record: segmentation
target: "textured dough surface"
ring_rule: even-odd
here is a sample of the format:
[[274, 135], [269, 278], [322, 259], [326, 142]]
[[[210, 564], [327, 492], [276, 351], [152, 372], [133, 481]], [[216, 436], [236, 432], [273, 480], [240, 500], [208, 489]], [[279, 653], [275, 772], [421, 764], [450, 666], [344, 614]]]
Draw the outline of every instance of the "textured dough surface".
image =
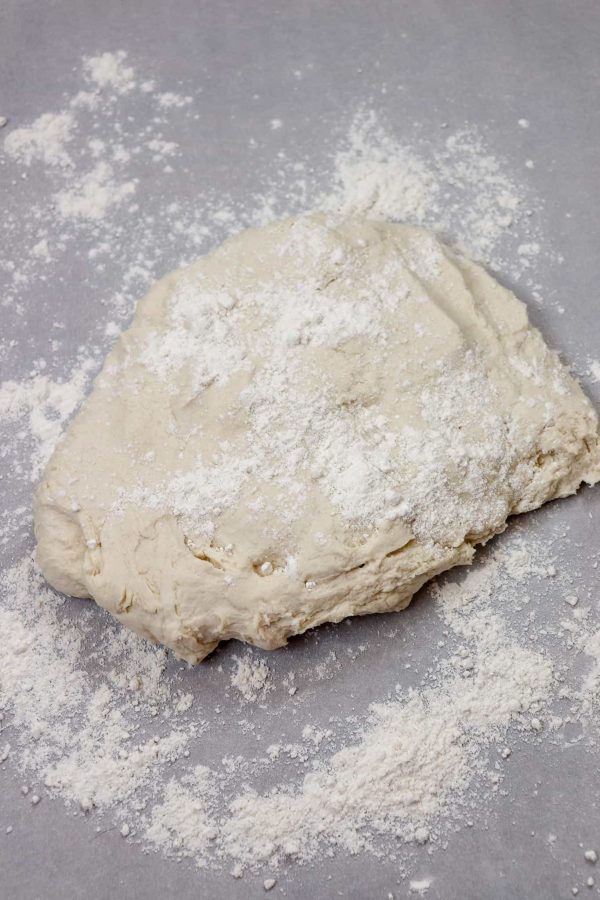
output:
[[133, 322], [108, 357], [93, 390], [49, 462], [35, 500], [37, 559], [48, 581], [66, 594], [91, 598], [136, 632], [171, 647], [179, 657], [197, 663], [225, 639], [236, 638], [270, 650], [312, 626], [353, 615], [402, 609], [427, 579], [455, 565], [471, 562], [475, 545], [504, 530], [509, 515], [530, 510], [600, 478], [599, 422], [587, 398], [528, 320], [525, 306], [475, 264], [451, 252], [429, 233], [412, 227], [312, 215], [241, 233], [196, 263], [159, 281], [139, 304]]

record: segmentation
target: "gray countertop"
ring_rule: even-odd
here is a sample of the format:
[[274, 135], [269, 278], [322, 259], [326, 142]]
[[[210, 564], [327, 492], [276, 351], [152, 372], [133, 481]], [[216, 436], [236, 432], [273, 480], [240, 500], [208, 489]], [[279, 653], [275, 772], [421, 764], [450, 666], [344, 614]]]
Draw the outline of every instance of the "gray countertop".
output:
[[[545, 203], [544, 233], [566, 262], [545, 262], [544, 292], [567, 310], [562, 316], [552, 304], [534, 308], [534, 318], [554, 345], [583, 371], [587, 359], [600, 356], [598, 313], [600, 274], [600, 6], [595, 0], [502, 2], [495, 0], [370, 0], [302, 0], [295, 2], [160, 0], [50, 0], [4, 0], [0, 10], [0, 113], [12, 123], [26, 123], [47, 110], [60, 108], [62, 92], [74, 90], [71, 74], [83, 55], [124, 48], [131, 62], [163, 83], [180, 84], [182, 93], [201, 83], [206, 89], [194, 94], [197, 117], [186, 119], [186, 134], [175, 136], [188, 144], [190, 192], [224, 189], [230, 196], [253, 190], [253, 171], [248, 165], [248, 141], [272, 118], [281, 118], [302, 157], [318, 159], [337, 113], [375, 102], [398, 132], [415, 121], [424, 134], [445, 122], [454, 129], [466, 122], [483, 124], [492, 147], [511, 159], [517, 140], [521, 156], [536, 160], [528, 178]], [[567, 897], [591, 872], [582, 862], [583, 848], [600, 844], [599, 757], [575, 746], [564, 752], [555, 746], [524, 744], [508, 778], [507, 792], [475, 827], [449, 836], [446, 849], [418, 857], [413, 874], [433, 877], [427, 900]], [[37, 898], [238, 898], [263, 895], [262, 876], [236, 881], [226, 873], [204, 872], [140, 851], [113, 832], [99, 836], [53, 800], [33, 809], [22, 801], [19, 774], [8, 764], [0, 768], [0, 896], [22, 900]], [[381, 652], [374, 665], [367, 658], [329, 683], [319, 702], [348, 714], [385, 694], [386, 669], [410, 642], [413, 657], [426, 661], [431, 643], [426, 596], [402, 615], [360, 621], [298, 640], [291, 649], [298, 667], [309, 667], [347, 641], [376, 642], [383, 626], [398, 630], [398, 646]], [[282, 873], [271, 896], [377, 898], [409, 896], [407, 882], [399, 878], [398, 863], [368, 856], [339, 856]], [[1, 377], [22, 377], [48, 343], [43, 318], [59, 309], [68, 322], [67, 350], [87, 341], [91, 322], [103, 319], [94, 297], [80, 299], [84, 264], [74, 249], [64, 256], [61, 290], [48, 310], [43, 284], [31, 289], [30, 304], [40, 303], [40, 317]], [[595, 552], [599, 536], [587, 524], [599, 498], [590, 490], [562, 504], [558, 515]], [[36, 199], [33, 175], [19, 194], [11, 193], [12, 211]], [[31, 546], [30, 536], [4, 550], [6, 563]], [[544, 511], [526, 520], [543, 534], [550, 516]], [[308, 66], [311, 74], [299, 83], [290, 72]], [[118, 276], [107, 271], [105, 287], [119, 289]], [[196, 673], [186, 675], [189, 690], [199, 690]], [[7, 312], [2, 338], [16, 326]], [[600, 385], [589, 383], [589, 393], [600, 402]], [[514, 127], [520, 117], [531, 121], [527, 131]], [[201, 688], [219, 693], [217, 679]], [[137, 194], [152, 193], [152, 183], [146, 182]], [[549, 831], [558, 836], [553, 848], [546, 842]], [[14, 830], [10, 840], [2, 833], [9, 822]], [[264, 154], [273, 152], [266, 133]], [[230, 729], [222, 741], [235, 740]]]

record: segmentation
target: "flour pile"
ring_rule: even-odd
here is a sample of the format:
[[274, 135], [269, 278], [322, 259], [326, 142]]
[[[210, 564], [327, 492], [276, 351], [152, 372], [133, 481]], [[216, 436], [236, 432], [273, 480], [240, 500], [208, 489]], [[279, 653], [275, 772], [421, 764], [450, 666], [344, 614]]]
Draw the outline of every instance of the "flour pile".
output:
[[[582, 558], [576, 533], [569, 534], [546, 512], [527, 525], [545, 524], [545, 539], [524, 538], [515, 530], [489, 549], [471, 571], [437, 582], [413, 612], [385, 620], [369, 631], [363, 622], [321, 633], [274, 656], [227, 648], [200, 670], [188, 671], [165, 652], [122, 630], [93, 605], [64, 600], [44, 585], [31, 559], [30, 506], [32, 484], [80, 402], [105, 351], [130, 315], [136, 299], [156, 276], [194, 258], [234, 230], [315, 208], [428, 226], [471, 255], [508, 272], [539, 302], [536, 263], [550, 256], [541, 227], [542, 205], [472, 127], [399, 142], [368, 108], [342, 122], [325, 164], [278, 154], [256, 165], [257, 190], [251, 201], [206, 190], [198, 200], [178, 188], [173, 172], [188, 165], [184, 134], [194, 118], [194, 94], [143, 78], [123, 52], [84, 59], [75, 87], [61, 108], [41, 113], [32, 123], [8, 123], [0, 172], [10, 183], [2, 223], [5, 328], [0, 338], [0, 361], [10, 375], [0, 386], [1, 453], [14, 503], [2, 515], [5, 569], [1, 577], [0, 764], [23, 781], [24, 803], [56, 797], [99, 829], [114, 826], [132, 844], [241, 876], [245, 870], [305, 863], [333, 852], [367, 852], [396, 859], [399, 873], [408, 873], [416, 847], [445, 845], [454, 829], [478, 823], [510, 787], [516, 747], [596, 745], [600, 691], [600, 648], [597, 601], [593, 589], [598, 559]], [[73, 302], [73, 321], [58, 320], [53, 298], [75, 279], [89, 317]], [[32, 206], [23, 214], [22, 185], [36, 173]], [[414, 628], [415, 616], [427, 617], [425, 662], [416, 651], [424, 627]], [[143, 191], [149, 178], [157, 190]]]
[[[444, 814], [452, 821], [474, 817], [483, 802], [500, 789], [511, 757], [510, 743], [527, 737], [559, 740], [569, 718], [553, 713], [553, 704], [565, 691], [562, 672], [549, 651], [550, 640], [535, 639], [535, 622], [523, 616], [515, 632], [506, 615], [528, 607], [527, 585], [562, 594], [569, 577], [556, 575], [553, 551], [540, 542], [515, 537], [467, 574], [440, 582], [433, 588], [434, 609], [445, 636], [421, 682], [408, 691], [398, 681], [391, 699], [375, 703], [356, 731], [355, 716], [335, 721], [333, 730], [305, 725], [295, 745], [266, 745], [253, 756], [208, 766], [197, 762], [202, 756], [202, 735], [217, 725], [182, 684], [184, 673], [167, 660], [167, 654], [105, 620], [98, 640], [93, 607], [86, 605], [70, 616], [71, 601], [58, 602], [27, 559], [2, 575], [6, 600], [0, 616], [2, 633], [10, 636], [0, 666], [3, 702], [13, 715], [5, 756], [49, 794], [127, 824], [127, 837], [205, 866], [236, 864], [238, 869], [275, 866], [283, 859], [312, 860], [328, 847], [353, 853], [363, 850], [401, 857], [397, 838], [419, 845], [444, 834]], [[265, 662], [249, 654], [232, 657], [230, 684], [240, 698], [253, 704], [268, 691], [275, 729], [278, 717], [297, 701], [297, 712], [310, 717], [312, 699], [301, 691], [291, 699], [286, 685], [298, 676], [291, 669], [275, 683]], [[570, 694], [571, 712], [582, 722], [596, 714], [600, 700], [598, 635], [587, 611], [566, 596], [569, 616], [560, 627], [571, 639], [573, 652], [581, 650], [593, 659], [578, 690]], [[264, 794], [244, 786], [250, 776], [280, 773], [282, 757], [299, 769]], [[174, 762], [180, 763], [178, 777], [167, 773]], [[395, 626], [389, 640], [397, 640], [401, 627]]]

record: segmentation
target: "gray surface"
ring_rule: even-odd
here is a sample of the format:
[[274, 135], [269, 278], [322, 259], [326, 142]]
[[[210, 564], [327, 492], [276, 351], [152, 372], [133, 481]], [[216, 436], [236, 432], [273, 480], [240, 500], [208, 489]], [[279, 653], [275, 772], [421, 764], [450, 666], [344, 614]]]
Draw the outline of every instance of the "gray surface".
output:
[[[129, 0], [29, 2], [5, 0], [0, 9], [0, 112], [21, 123], [59, 105], [61, 92], [73, 87], [68, 75], [82, 54], [124, 48], [146, 73], [193, 85], [200, 79], [211, 87], [196, 100], [200, 118], [185, 137], [191, 147], [197, 142], [195, 189], [208, 185], [235, 193], [253, 187], [246, 151], [248, 137], [260, 131], [258, 123], [279, 116], [293, 127], [291, 137], [305, 153], [312, 147], [316, 159], [337, 111], [374, 98], [400, 134], [403, 122], [420, 121], [425, 132], [446, 120], [452, 128], [466, 121], [484, 123], [493, 146], [509, 157], [531, 155], [537, 162], [530, 179], [547, 202], [545, 232], [567, 259], [564, 265], [547, 266], [543, 281], [568, 310], [562, 317], [550, 306], [535, 312], [536, 321], [567, 358], [582, 364], [589, 355], [599, 357], [598, 286], [600, 279], [598, 188], [600, 181], [600, 5], [589, 2], [457, 2], [264, 2]], [[571, 886], [587, 875], [581, 850], [600, 841], [600, 812], [597, 807], [598, 759], [576, 746], [564, 752], [547, 744], [522, 747], [505, 785], [509, 793], [478, 818], [478, 827], [450, 836], [448, 847], [430, 859], [425, 848], [414, 857], [414, 875], [435, 876], [428, 899], [569, 897]], [[66, 813], [59, 802], [43, 802], [34, 812], [20, 795], [18, 777], [8, 766], [0, 772], [0, 822], [15, 826], [10, 839], [0, 832], [0, 895], [9, 898], [69, 898], [232, 897], [262, 896], [262, 878], [245, 878], [243, 883], [143, 854], [112, 832], [96, 838], [92, 827]], [[424, 670], [433, 640], [426, 593], [403, 615], [369, 619], [301, 639], [272, 664], [278, 670], [310, 668], [330, 650], [367, 641], [375, 653], [327, 682], [317, 702], [326, 712], [364, 712], [367, 701], [384, 697], [409, 651]], [[407, 896], [407, 883], [398, 884], [397, 865], [381, 859], [336, 857], [328, 862], [281, 872], [278, 888], [289, 898]], [[557, 514], [571, 526], [573, 538], [598, 546], [589, 531], [588, 514], [598, 502], [590, 490], [552, 510], [528, 517], [526, 525], [542, 532]], [[86, 339], [90, 309], [79, 301], [80, 263], [66, 260], [61, 299], [68, 311], [73, 347]], [[19, 377], [44, 347], [44, 316], [54, 314], [53, 298], [32, 299], [30, 358], [11, 361]], [[190, 687], [216, 699], [220, 687], [215, 664], [185, 675]], [[313, 62], [312, 76], [296, 85], [290, 70]], [[223, 730], [223, 742], [243, 741], [232, 723]], [[532, 120], [529, 132], [514, 128], [520, 116]], [[550, 830], [558, 836], [553, 850], [546, 841]], [[284, 727], [285, 708], [282, 701], [278, 735]], [[9, 556], [19, 557], [24, 547], [13, 547]], [[219, 746], [202, 748], [209, 755], [218, 754]], [[544, 616], [544, 596], [535, 600]], [[598, 384], [589, 389], [599, 399]]]

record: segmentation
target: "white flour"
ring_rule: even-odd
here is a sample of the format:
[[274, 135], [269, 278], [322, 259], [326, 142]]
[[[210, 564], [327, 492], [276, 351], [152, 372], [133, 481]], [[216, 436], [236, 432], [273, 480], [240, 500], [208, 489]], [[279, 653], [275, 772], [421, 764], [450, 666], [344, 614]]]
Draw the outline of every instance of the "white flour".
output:
[[[316, 664], [302, 643], [265, 661], [260, 654], [227, 655], [191, 673], [165, 653], [117, 627], [94, 605], [63, 600], [43, 585], [27, 553], [32, 541], [21, 534], [28, 521], [31, 486], [85, 393], [99, 357], [131, 313], [136, 296], [158, 275], [194, 257], [232, 231], [316, 206], [427, 225], [487, 263], [504, 267], [534, 290], [537, 262], [551, 256], [538, 223], [542, 204], [506, 170], [474, 128], [399, 141], [370, 110], [355, 116], [331, 153], [329, 168], [315, 169], [310, 160], [281, 158], [258, 173], [261, 190], [250, 202], [209, 192], [193, 201], [168, 189], [146, 197], [138, 180], [169, 176], [170, 165], [187, 165], [181, 129], [194, 114], [194, 97], [139, 76], [122, 51], [83, 60], [79, 88], [58, 111], [43, 113], [31, 124], [11, 122], [4, 139], [4, 170], [18, 183], [21, 171], [43, 175], [30, 212], [9, 196], [2, 222], [5, 330], [0, 338], [0, 362], [13, 374], [0, 385], [1, 453], [16, 500], [1, 521], [11, 561], [1, 577], [0, 760], [26, 782], [28, 796], [59, 798], [92, 819], [118, 824], [122, 839], [241, 876], [243, 870], [316, 859], [333, 851], [384, 854], [406, 868], [405, 844], [435, 846], [494, 799], [514, 762], [513, 748], [526, 742], [569, 743], [565, 727], [577, 721], [591, 745], [600, 698], [600, 646], [595, 599], [584, 585], [592, 560], [559, 564], [555, 548], [514, 534], [467, 574], [438, 583], [422, 601], [436, 639], [428, 645], [428, 665], [419, 667], [402, 639], [406, 625], [396, 616], [363, 646], [355, 644], [351, 627], [333, 648], [315, 639]], [[84, 305], [95, 313], [82, 332], [88, 351], [68, 342], [72, 323], [56, 321], [50, 307], [30, 308], [36, 295], [57, 292], [74, 277]], [[344, 702], [369, 671], [380, 688], [372, 705], [361, 695], [334, 715], [323, 712], [320, 693], [338, 685]], [[38, 312], [47, 330], [46, 358], [32, 357], [27, 336]], [[545, 614], [554, 624], [540, 630], [534, 600], [540, 594], [556, 599]], [[240, 749], [234, 757], [212, 752], [204, 734]], [[431, 881], [415, 878], [409, 891], [425, 895]], [[130, 116], [132, 97], [140, 105], [140, 117]], [[70, 374], [59, 360], [77, 360]], [[290, 309], [288, 338], [297, 327]], [[70, 266], [83, 258], [83, 272]]]
[[115, 182], [113, 166], [102, 160], [91, 171], [80, 178], [70, 187], [59, 192], [55, 196], [56, 205], [60, 215], [66, 219], [73, 218], [82, 218], [92, 220], [98, 220], [104, 217], [110, 208], [120, 204], [136, 192], [135, 181]]
[[83, 68], [88, 80], [102, 89], [110, 88], [117, 94], [124, 94], [130, 92], [136, 86], [133, 68], [125, 64], [126, 54], [123, 50], [115, 53], [106, 52], [96, 57], [85, 58]]
[[[325, 379], [312, 384], [303, 375], [301, 361], [289, 351], [297, 345], [336, 348], [352, 338], [369, 337], [384, 362], [389, 333], [384, 324], [387, 313], [398, 315], [409, 289], [405, 268], [389, 263], [380, 285], [379, 272], [364, 290], [370, 298], [367, 304], [361, 295], [343, 300], [320, 291], [319, 276], [304, 275], [301, 283], [270, 285], [237, 298], [221, 293], [202, 293], [194, 281], [183, 282], [172, 299], [168, 334], [155, 332], [144, 347], [140, 361], [163, 380], [185, 367], [191, 372], [194, 392], [214, 382], [222, 386], [256, 354], [270, 362], [255, 374], [241, 395], [247, 422], [245, 458], [234, 452], [221, 451], [207, 464], [200, 457], [192, 470], [176, 476], [148, 496], [136, 486], [135, 499], [155, 509], [160, 504], [187, 521], [194, 530], [210, 536], [216, 509], [231, 507], [248, 481], [276, 482], [279, 496], [271, 503], [288, 522], [302, 514], [307, 493], [296, 473], [309, 470], [344, 522], [369, 530], [383, 520], [410, 514], [414, 536], [439, 539], [450, 523], [468, 522], [475, 532], [489, 510], [490, 497], [486, 492], [469, 488], [458, 495], [447, 482], [445, 461], [470, 459], [471, 483], [485, 484], [491, 457], [508, 473], [528, 451], [513, 434], [507, 436], [503, 421], [489, 405], [489, 385], [484, 364], [468, 353], [460, 366], [440, 366], [419, 401], [424, 433], [407, 428], [398, 432], [368, 406], [360, 414], [341, 412], [335, 392], [327, 391]], [[305, 220], [297, 220], [290, 232], [290, 252], [299, 252], [310, 236], [316, 258], [324, 257], [339, 285], [357, 286], [361, 278], [361, 259], [343, 264], [327, 247], [328, 230], [325, 226], [307, 228]], [[440, 246], [426, 237], [410, 246], [411, 263], [424, 281], [434, 276], [441, 262]], [[389, 472], [412, 473], [400, 498]], [[248, 309], [266, 324], [259, 332], [247, 329]], [[464, 436], [479, 427], [476, 450]], [[391, 298], [384, 278], [393, 279], [395, 294]], [[123, 491], [122, 504], [133, 499]], [[465, 407], [464, 396], [468, 392], [470, 403]], [[272, 315], [276, 295], [277, 315]]]
[[[527, 626], [519, 638], [503, 616], [524, 601], [523, 585], [530, 579], [556, 580], [547, 548], [530, 540], [497, 552], [467, 574], [439, 584], [434, 592], [449, 649], [433, 656], [431, 670], [417, 690], [396, 685], [394, 699], [375, 704], [348, 741], [344, 722], [328, 732], [305, 725], [299, 745], [269, 747], [266, 756], [246, 757], [238, 779], [239, 761], [212, 767], [192, 763], [179, 778], [160, 779], [173, 759], [182, 762], [209, 724], [194, 713], [175, 673], [165, 674], [166, 654], [105, 620], [94, 654], [99, 666], [87, 670], [96, 609], [90, 604], [69, 622], [68, 601], [59, 604], [26, 559], [1, 577], [7, 598], [0, 624], [9, 639], [0, 666], [4, 702], [13, 710], [16, 732], [8, 754], [46, 790], [86, 810], [117, 810], [119, 819], [127, 822], [131, 838], [208, 865], [276, 866], [283, 857], [307, 862], [326, 849], [396, 853], [398, 838], [412, 843], [433, 840], [443, 826], [442, 813], [453, 819], [498, 790], [511, 754], [503, 749], [500, 766], [493, 762], [493, 748], [506, 748], [507, 733], [536, 734], [542, 729], [558, 731], [564, 723], [550, 714], [550, 704], [560, 688], [545, 646], [532, 647]], [[312, 772], [280, 783], [265, 795], [244, 786], [249, 774], [274, 766], [282, 754], [301, 763], [315, 758]], [[247, 701], [255, 702], [269, 679], [267, 664], [250, 656], [235, 659], [231, 683]], [[590, 714], [600, 700], [598, 631], [585, 636], [578, 626], [578, 640], [595, 661], [574, 701]], [[332, 754], [322, 751], [333, 742], [341, 748]], [[518, 577], [513, 576], [515, 553], [519, 558]], [[74, 714], [78, 725], [63, 725]], [[394, 840], [396, 849], [390, 849], [385, 838]], [[152, 736], [142, 737], [151, 722]]]
[[270, 671], [264, 660], [254, 659], [249, 655], [242, 658], [234, 656], [235, 670], [230, 679], [231, 684], [242, 696], [247, 701], [254, 702], [268, 691], [270, 687], [269, 683]]
[[[79, 362], [67, 381], [54, 381], [44, 374], [40, 373], [20, 382], [6, 380], [0, 387], [0, 427], [8, 432], [0, 452], [3, 457], [13, 456], [17, 467], [14, 474], [25, 474], [35, 481], [51, 455], [62, 433], [65, 424], [82, 401], [90, 380], [90, 375], [95, 367], [94, 359], [88, 357]], [[20, 423], [26, 427], [15, 430], [10, 426]]]
[[24, 165], [29, 166], [34, 162], [40, 162], [48, 166], [72, 166], [72, 161], [65, 146], [73, 139], [73, 131], [76, 126], [75, 119], [72, 113], [66, 111], [58, 114], [47, 113], [42, 115], [29, 126], [17, 129], [9, 133], [4, 142], [4, 149], [8, 155]]
[[513, 224], [519, 223], [526, 234], [537, 234], [534, 224], [526, 221], [532, 210], [524, 207], [522, 191], [513, 179], [506, 174], [499, 160], [488, 151], [481, 137], [473, 127], [449, 135], [426, 155], [413, 147], [401, 144], [386, 131], [373, 111], [356, 115], [348, 134], [348, 146], [337, 153], [333, 192], [321, 200], [322, 206], [349, 214], [364, 214], [377, 219], [412, 222], [430, 227], [446, 235], [470, 256], [491, 263], [495, 263], [502, 238], [508, 237]]

